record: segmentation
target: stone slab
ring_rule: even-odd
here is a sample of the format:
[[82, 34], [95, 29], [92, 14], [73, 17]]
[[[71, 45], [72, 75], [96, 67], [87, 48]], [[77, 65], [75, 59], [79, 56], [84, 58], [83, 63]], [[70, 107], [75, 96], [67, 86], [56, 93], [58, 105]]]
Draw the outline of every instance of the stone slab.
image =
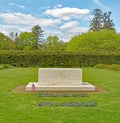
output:
[[38, 71], [38, 82], [30, 82], [26, 87], [26, 91], [93, 91], [95, 90], [95, 86], [92, 85], [87, 82], [82, 82], [82, 69], [78, 68], [39, 68]]
[[41, 85], [37, 82], [30, 82], [26, 87], [26, 91], [32, 91], [32, 84], [36, 85], [35, 86], [35, 91], [95, 91], [95, 86], [92, 85], [87, 82], [83, 82], [83, 84], [81, 85], [73, 85], [75, 86], [71, 85], [53, 85], [49, 86], [51, 85], [47, 86], [48, 85], [44, 86], [46, 85]]
[[39, 68], [38, 73], [38, 81], [40, 85], [48, 85], [46, 86], [51, 85], [82, 85], [82, 69], [78, 68]]

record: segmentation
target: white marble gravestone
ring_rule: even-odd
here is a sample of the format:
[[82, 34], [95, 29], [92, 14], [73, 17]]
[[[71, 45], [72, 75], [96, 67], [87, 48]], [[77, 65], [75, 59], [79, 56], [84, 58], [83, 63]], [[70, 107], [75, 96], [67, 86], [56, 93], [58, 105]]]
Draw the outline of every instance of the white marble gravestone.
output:
[[79, 85], [81, 84], [82, 86], [82, 71], [81, 69], [77, 69], [71, 68], [73, 69], [69, 68], [56, 68], [58, 69], [54, 68], [39, 68], [39, 73], [38, 80], [39, 84], [44, 85]]
[[92, 85], [91, 85], [87, 82], [82, 82], [82, 69], [78, 68], [39, 68], [38, 73], [38, 82], [30, 82], [26, 87], [26, 91], [32, 91], [32, 87], [33, 83], [35, 86], [35, 90], [38, 91], [94, 91], [95, 89], [96, 88]]

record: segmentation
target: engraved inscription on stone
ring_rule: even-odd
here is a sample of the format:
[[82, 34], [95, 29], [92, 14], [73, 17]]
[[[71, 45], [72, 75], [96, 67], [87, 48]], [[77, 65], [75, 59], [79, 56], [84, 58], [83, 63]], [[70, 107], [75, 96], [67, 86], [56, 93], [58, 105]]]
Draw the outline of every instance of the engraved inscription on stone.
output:
[[39, 68], [39, 70], [38, 81], [40, 85], [82, 85], [82, 69], [76, 68]]
[[27, 85], [25, 89], [27, 90], [25, 91], [33, 91], [32, 86], [34, 83], [35, 87], [35, 91], [95, 91], [95, 86], [92, 85], [87, 82], [82, 82], [82, 69], [78, 68], [39, 68], [38, 73], [38, 82], [31, 82]]

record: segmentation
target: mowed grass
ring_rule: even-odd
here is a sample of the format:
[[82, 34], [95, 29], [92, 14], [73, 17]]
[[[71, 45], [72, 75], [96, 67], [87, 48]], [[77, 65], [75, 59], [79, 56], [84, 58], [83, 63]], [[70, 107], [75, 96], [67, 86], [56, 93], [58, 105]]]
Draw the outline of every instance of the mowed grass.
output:
[[[36, 68], [13, 68], [15, 69], [0, 70], [0, 123], [120, 123], [120, 72], [116, 71], [105, 70], [92, 68], [83, 68], [83, 80], [89, 82], [94, 85], [98, 86], [107, 91], [108, 92], [98, 93], [100, 92], [94, 93], [88, 93], [90, 97], [39, 97], [35, 95], [38, 93], [31, 93], [25, 92], [19, 93], [11, 91], [17, 86], [20, 85], [25, 85], [29, 83], [27, 82], [33, 81], [37, 81], [37, 77], [38, 69]], [[57, 107], [49, 106], [43, 107], [39, 107], [37, 104], [41, 102], [52, 102], [56, 103], [65, 102], [91, 102], [89, 101], [94, 101], [98, 104], [94, 107], [63, 107], [61, 106]]]

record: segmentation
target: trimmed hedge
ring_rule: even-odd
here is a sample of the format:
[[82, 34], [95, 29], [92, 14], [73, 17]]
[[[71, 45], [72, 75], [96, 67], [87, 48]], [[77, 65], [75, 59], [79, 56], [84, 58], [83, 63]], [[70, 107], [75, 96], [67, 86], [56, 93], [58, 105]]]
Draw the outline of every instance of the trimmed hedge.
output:
[[75, 67], [90, 66], [94, 66], [98, 64], [120, 64], [120, 53], [107, 53], [93, 52], [89, 52], [71, 53], [68, 52], [64, 53], [52, 53], [36, 51], [0, 51], [0, 64], [10, 64], [14, 66], [21, 67], [39, 66], [40, 67]]

